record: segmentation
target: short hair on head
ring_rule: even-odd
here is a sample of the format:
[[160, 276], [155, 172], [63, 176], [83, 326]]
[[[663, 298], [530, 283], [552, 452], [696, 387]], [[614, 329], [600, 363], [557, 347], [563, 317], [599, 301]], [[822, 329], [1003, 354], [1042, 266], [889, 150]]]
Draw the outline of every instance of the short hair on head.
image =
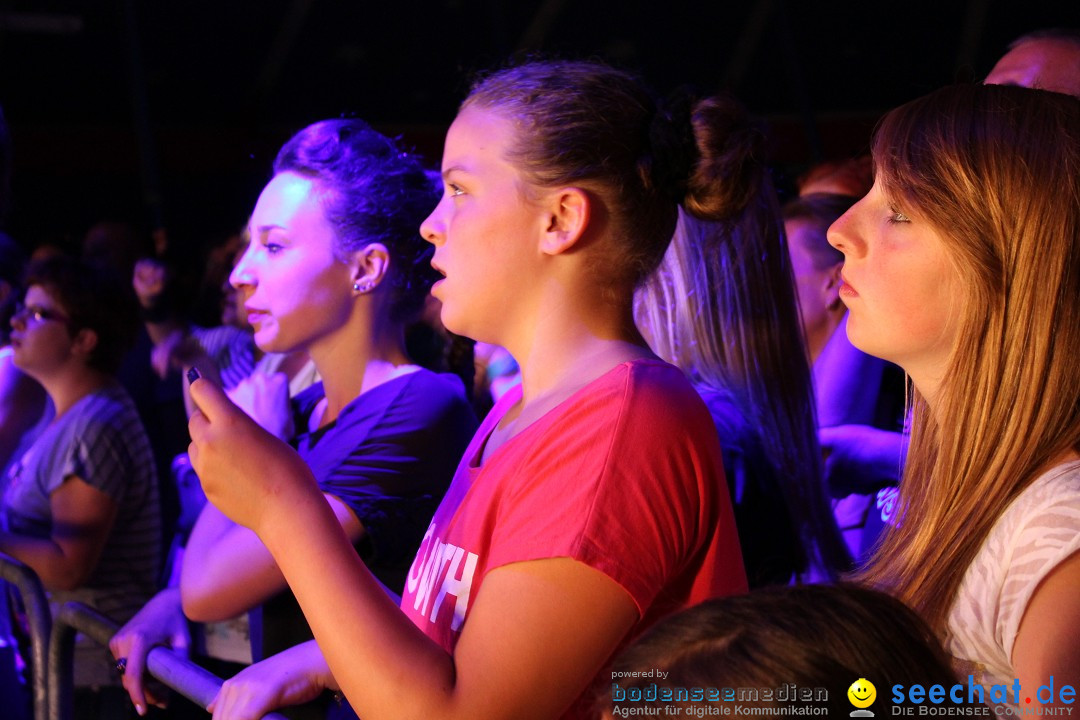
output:
[[87, 361], [88, 366], [111, 375], [119, 369], [123, 357], [134, 341], [139, 321], [136, 299], [129, 279], [120, 277], [108, 267], [91, 264], [64, 256], [54, 256], [31, 263], [27, 272], [26, 287], [39, 286], [54, 298], [64, 313], [69, 317], [68, 328], [73, 334], [85, 328], [94, 331], [97, 336], [97, 343]]
[[[737, 596], [710, 600], [659, 621], [613, 661], [612, 674], [623, 688], [649, 686], [676, 688], [775, 688], [792, 682], [800, 688], [824, 688], [828, 690], [829, 715], [847, 714], [851, 707], [843, 691], [858, 678], [867, 678], [881, 689], [894, 684], [950, 685], [956, 681], [947, 656], [931, 630], [911, 609], [887, 594], [852, 584], [843, 583], [832, 585], [777, 586]], [[667, 678], [626, 676], [625, 672], [664, 670]], [[600, 703], [610, 709], [612, 700], [609, 693]]]
[[[804, 235], [803, 248], [810, 254], [815, 270], [823, 270], [844, 261], [843, 253], [830, 245], [827, 239], [827, 229], [859, 199], [853, 196], [828, 193], [812, 193], [791, 199], [780, 208], [784, 222], [804, 222], [813, 230], [808, 236]], [[789, 235], [789, 243], [793, 241]]]
[[359, 119], [335, 119], [314, 123], [295, 134], [279, 151], [273, 166], [274, 173], [292, 172], [313, 180], [320, 191], [324, 214], [335, 231], [335, 250], [340, 259], [372, 243], [382, 243], [391, 256], [389, 275], [384, 281], [391, 289], [389, 311], [392, 321], [407, 322], [419, 312], [431, 286], [440, 275], [429, 265], [433, 247], [419, 235], [419, 225], [437, 204], [439, 192], [418, 157], [401, 149], [395, 141], [379, 133]]
[[1070, 43], [1080, 50], [1080, 29], [1076, 28], [1045, 28], [1032, 31], [1020, 36], [1009, 43], [1006, 49], [1010, 51], [1026, 43], [1041, 40], [1052, 40]]

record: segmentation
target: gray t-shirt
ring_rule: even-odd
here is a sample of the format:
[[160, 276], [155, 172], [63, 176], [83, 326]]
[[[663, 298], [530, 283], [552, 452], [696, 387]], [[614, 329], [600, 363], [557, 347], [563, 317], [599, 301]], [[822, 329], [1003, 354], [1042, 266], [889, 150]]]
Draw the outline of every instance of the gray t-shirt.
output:
[[[70, 600], [85, 602], [122, 625], [155, 593], [160, 575], [161, 545], [161, 520], [156, 473], [150, 446], [131, 399], [119, 384], [112, 384], [83, 397], [45, 429], [22, 458], [12, 464], [3, 483], [2, 526], [10, 532], [36, 537], [50, 537], [52, 529], [50, 495], [69, 477], [76, 476], [113, 499], [118, 504], [118, 512], [99, 561], [86, 583], [75, 591], [50, 593], [55, 605]], [[80, 649], [76, 656], [76, 685], [118, 684], [107, 649], [98, 649], [90, 656]]]

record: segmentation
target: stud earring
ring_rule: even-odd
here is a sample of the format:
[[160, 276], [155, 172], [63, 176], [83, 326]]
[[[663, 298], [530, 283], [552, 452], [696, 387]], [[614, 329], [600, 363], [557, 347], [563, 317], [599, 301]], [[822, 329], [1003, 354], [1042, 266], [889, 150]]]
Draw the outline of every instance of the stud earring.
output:
[[374, 289], [374, 284], [369, 280], [362, 283], [359, 281], [354, 282], [352, 287], [354, 291], [361, 294], [365, 294], [370, 292]]

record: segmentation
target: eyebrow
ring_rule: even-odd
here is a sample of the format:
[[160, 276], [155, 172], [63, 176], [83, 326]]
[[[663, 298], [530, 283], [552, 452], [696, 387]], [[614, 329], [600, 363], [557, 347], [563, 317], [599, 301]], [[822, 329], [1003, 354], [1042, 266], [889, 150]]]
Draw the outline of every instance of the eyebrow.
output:
[[441, 172], [441, 176], [445, 179], [451, 174], [455, 172], [463, 173], [467, 174], [468, 172], [465, 168], [459, 165], [454, 165], [447, 168]]
[[267, 233], [274, 229], [283, 230], [287, 229], [282, 226], [275, 224], [267, 224], [258, 226], [253, 233], [253, 236], [257, 234], [262, 234]]

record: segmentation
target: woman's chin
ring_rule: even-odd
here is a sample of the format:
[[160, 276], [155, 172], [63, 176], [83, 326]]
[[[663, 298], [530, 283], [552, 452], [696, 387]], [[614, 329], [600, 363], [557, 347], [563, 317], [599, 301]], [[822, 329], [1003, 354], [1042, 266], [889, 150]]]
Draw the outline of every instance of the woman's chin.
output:
[[253, 340], [256, 346], [264, 353], [277, 353], [288, 352], [281, 349], [277, 333], [275, 328], [264, 322], [255, 331], [253, 335]]
[[451, 308], [449, 310], [447, 305], [443, 303], [440, 309], [440, 313], [439, 317], [444, 328], [452, 333], [466, 337], [473, 338], [468, 333], [468, 324], [462, 320], [464, 319], [454, 314]]

